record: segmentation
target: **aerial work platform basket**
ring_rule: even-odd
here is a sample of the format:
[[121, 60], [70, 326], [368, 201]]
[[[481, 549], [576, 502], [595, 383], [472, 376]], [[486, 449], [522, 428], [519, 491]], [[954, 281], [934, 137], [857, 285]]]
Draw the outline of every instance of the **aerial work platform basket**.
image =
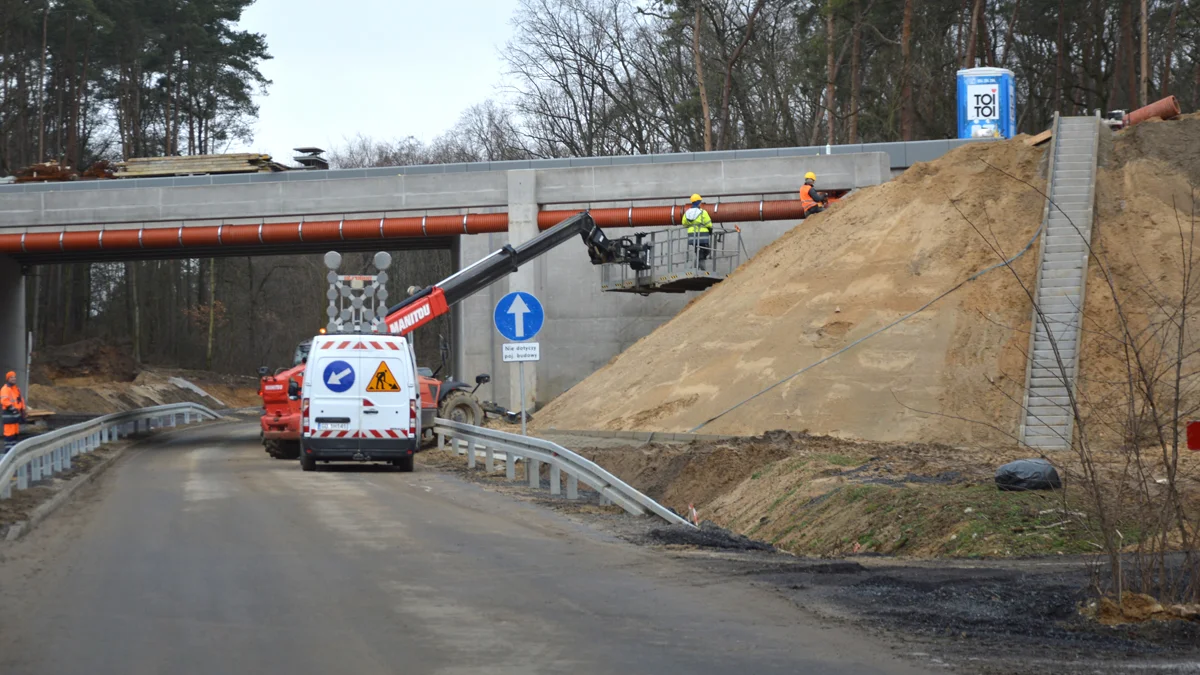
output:
[[654, 293], [679, 293], [704, 290], [722, 281], [740, 265], [743, 248], [740, 229], [728, 229], [716, 226], [706, 239], [702, 236], [689, 235], [685, 228], [678, 227], [631, 235], [636, 248], [645, 247], [648, 262], [647, 269], [635, 270], [625, 264], [605, 264], [601, 266], [601, 291], [646, 294]]

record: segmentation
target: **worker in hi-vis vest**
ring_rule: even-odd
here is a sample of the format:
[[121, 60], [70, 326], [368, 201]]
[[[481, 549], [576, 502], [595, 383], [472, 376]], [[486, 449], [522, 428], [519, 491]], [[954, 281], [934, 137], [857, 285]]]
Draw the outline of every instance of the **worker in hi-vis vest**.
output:
[[815, 190], [816, 173], [810, 171], [805, 174], [805, 182], [800, 191], [801, 206], [805, 217], [817, 213], [823, 212], [828, 205], [828, 195]]
[[15, 372], [9, 371], [6, 376], [6, 383], [0, 390], [0, 413], [3, 419], [4, 452], [8, 451], [16, 443], [20, 428], [20, 424], [24, 422], [26, 417], [26, 409], [24, 401], [17, 383], [17, 377]]
[[689, 258], [693, 257], [690, 252], [695, 252], [695, 257], [701, 270], [705, 269], [705, 261], [709, 256], [711, 245], [712, 221], [708, 212], [702, 208], [702, 196], [694, 193], [691, 198], [691, 206], [683, 213], [682, 225], [687, 227]]

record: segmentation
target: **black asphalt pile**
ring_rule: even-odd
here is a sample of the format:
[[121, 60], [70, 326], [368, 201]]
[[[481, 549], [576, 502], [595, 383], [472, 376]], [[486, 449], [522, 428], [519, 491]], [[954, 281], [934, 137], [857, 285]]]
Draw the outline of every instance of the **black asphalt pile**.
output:
[[[868, 624], [889, 630], [900, 630], [923, 641], [931, 649], [974, 661], [971, 672], [1030, 672], [1039, 662], [1056, 661], [1056, 668], [1077, 660], [1082, 672], [1109, 672], [1121, 670], [1121, 661], [1130, 658], [1196, 658], [1200, 649], [1200, 624], [1183, 621], [1156, 621], [1107, 627], [1081, 615], [1081, 608], [1090, 601], [1088, 567], [1082, 562], [1052, 571], [1035, 573], [1013, 567], [993, 568], [871, 565], [825, 569], [801, 561], [786, 569], [765, 570], [757, 578], [776, 586], [806, 606], [818, 601], [860, 618]], [[1094, 668], [1095, 662], [1113, 659], [1112, 668]], [[1078, 672], [1074, 668], [1052, 672]]]
[[660, 544], [689, 546], [730, 550], [753, 551], [775, 551], [774, 547], [764, 542], [753, 540], [745, 536], [734, 533], [709, 521], [703, 521], [698, 529], [682, 525], [673, 525], [650, 530], [647, 535], [650, 540]]

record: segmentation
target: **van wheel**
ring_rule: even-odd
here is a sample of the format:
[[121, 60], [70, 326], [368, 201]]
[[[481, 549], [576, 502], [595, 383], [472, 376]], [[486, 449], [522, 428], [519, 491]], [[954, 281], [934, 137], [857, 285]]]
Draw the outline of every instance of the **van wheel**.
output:
[[410, 457], [403, 458], [391, 461], [393, 465], [398, 468], [400, 472], [413, 472], [415, 467], [415, 458], [410, 456]]
[[482, 425], [484, 415], [480, 404], [472, 395], [465, 391], [460, 390], [451, 393], [443, 400], [439, 408], [439, 417], [456, 422], [477, 426]]
[[309, 455], [301, 453], [300, 460], [301, 469], [306, 472], [312, 471], [316, 471], [316, 460]]

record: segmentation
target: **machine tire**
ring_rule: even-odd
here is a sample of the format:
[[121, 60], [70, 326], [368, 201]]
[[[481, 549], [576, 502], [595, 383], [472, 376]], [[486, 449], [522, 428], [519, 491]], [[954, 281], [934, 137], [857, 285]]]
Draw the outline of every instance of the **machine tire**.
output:
[[301, 453], [300, 458], [300, 465], [303, 472], [316, 471], [316, 460], [310, 456]]
[[480, 403], [468, 391], [458, 390], [452, 392], [445, 397], [439, 407], [439, 417], [449, 420], [481, 427], [484, 421], [484, 414]]
[[276, 446], [276, 452], [275, 456], [280, 459], [289, 460], [294, 460], [300, 457], [300, 441], [279, 441]]
[[393, 466], [397, 467], [400, 472], [413, 472], [415, 468], [415, 458], [411, 456], [391, 461]]

